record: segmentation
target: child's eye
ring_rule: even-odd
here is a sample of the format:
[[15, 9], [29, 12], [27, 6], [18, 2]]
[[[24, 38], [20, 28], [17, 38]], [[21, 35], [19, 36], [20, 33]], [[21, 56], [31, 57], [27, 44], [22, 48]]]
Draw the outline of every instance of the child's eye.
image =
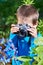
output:
[[28, 24], [25, 25], [28, 27]]
[[22, 24], [19, 24], [19, 26], [22, 26]]

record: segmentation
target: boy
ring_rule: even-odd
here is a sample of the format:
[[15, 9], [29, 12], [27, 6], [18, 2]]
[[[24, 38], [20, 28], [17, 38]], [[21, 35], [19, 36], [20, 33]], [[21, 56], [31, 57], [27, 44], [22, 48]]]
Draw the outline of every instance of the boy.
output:
[[[31, 48], [33, 47], [34, 48], [35, 47], [34, 40], [37, 36], [40, 36], [40, 34], [37, 34], [37, 29], [36, 28], [38, 24], [39, 13], [38, 12], [34, 6], [30, 5], [23, 5], [19, 7], [17, 11], [17, 16], [18, 24], [17, 22], [18, 25], [23, 24], [21, 25], [27, 24], [27, 25], [31, 27], [26, 29], [28, 30], [26, 31], [28, 31], [30, 35], [24, 37], [20, 37], [17, 32], [19, 31], [19, 27], [17, 27], [17, 26], [13, 24], [11, 25], [11, 29], [10, 38], [8, 39], [11, 39], [14, 44], [14, 45], [17, 49], [18, 53], [17, 56], [28, 56], [32, 57], [33, 55], [30, 54]], [[18, 62], [15, 64], [20, 65]]]

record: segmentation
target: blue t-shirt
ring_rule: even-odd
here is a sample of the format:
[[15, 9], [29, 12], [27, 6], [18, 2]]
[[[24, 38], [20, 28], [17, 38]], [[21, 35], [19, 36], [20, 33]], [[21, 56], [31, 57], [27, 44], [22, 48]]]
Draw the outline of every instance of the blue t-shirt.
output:
[[[14, 45], [17, 49], [18, 50], [18, 54], [16, 55], [21, 56], [29, 56], [30, 55], [30, 51], [32, 51], [31, 48], [33, 48], [37, 45], [34, 44], [34, 39], [36, 38], [28, 36], [27, 36], [23, 38], [24, 37], [19, 37], [18, 34], [14, 34], [10, 33], [10, 35], [9, 39], [11, 39]], [[41, 35], [39, 32], [37, 36], [40, 37]]]

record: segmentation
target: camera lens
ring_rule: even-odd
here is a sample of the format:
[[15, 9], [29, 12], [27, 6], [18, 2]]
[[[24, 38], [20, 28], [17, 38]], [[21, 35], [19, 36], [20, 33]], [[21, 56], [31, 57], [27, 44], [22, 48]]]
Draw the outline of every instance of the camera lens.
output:
[[19, 36], [24, 37], [25, 37], [26, 32], [25, 31], [25, 30], [20, 28], [19, 31]]
[[23, 24], [25, 25], [19, 24], [20, 28], [19, 26], [19, 36], [22, 37], [30, 36], [29, 31], [26, 31], [28, 30], [26, 29], [31, 27], [27, 25], [29, 24]]

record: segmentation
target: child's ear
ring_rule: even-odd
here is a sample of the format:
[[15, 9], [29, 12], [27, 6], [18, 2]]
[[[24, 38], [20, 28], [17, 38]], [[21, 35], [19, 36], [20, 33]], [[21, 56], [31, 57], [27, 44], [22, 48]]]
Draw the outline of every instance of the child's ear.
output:
[[36, 21], [36, 23], [34, 25], [35, 29], [38, 25], [38, 21]]

